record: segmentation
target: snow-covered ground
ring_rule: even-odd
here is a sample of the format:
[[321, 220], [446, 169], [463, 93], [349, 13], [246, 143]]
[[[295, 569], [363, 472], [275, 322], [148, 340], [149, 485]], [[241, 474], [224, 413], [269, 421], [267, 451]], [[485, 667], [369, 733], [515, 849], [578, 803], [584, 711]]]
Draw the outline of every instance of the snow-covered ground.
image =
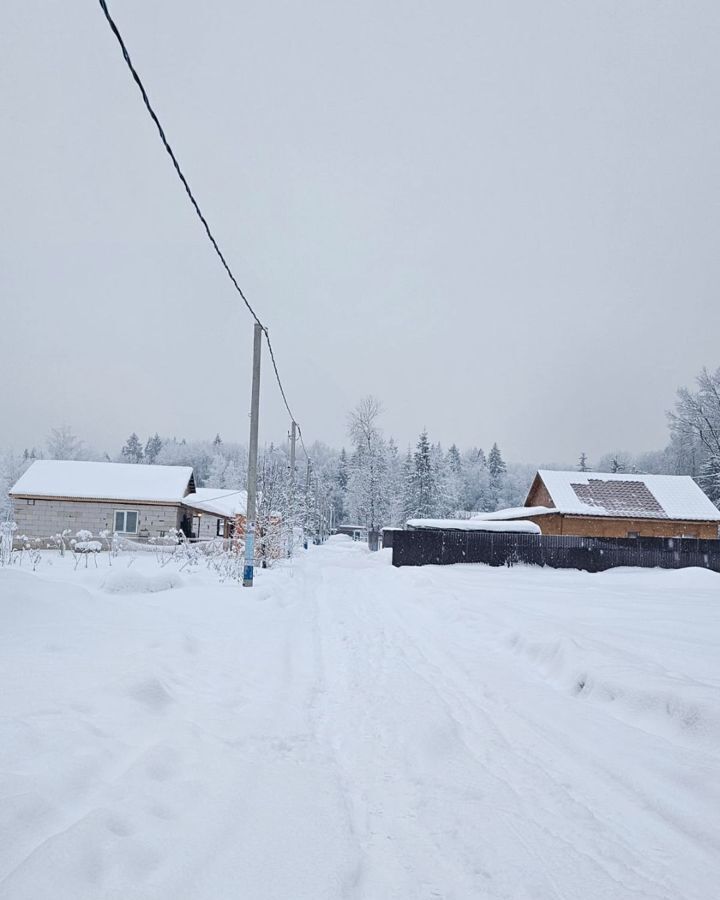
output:
[[720, 576], [703, 571], [616, 570], [596, 575], [518, 567], [495, 570], [480, 566], [394, 570], [387, 551], [373, 555], [350, 541], [334, 540], [289, 565], [261, 573], [253, 590], [217, 582], [212, 574], [159, 570], [151, 556], [75, 571], [67, 558], [31, 571], [0, 570], [0, 896], [4, 900], [232, 900], [523, 898], [715, 900], [720, 888]]

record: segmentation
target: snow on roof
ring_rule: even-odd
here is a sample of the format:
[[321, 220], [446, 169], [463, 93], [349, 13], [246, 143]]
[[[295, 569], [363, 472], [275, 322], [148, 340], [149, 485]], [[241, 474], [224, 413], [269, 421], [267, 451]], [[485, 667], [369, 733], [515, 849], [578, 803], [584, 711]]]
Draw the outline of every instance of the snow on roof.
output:
[[537, 516], [557, 513], [558, 509], [540, 506], [534, 507], [519, 507], [502, 509], [491, 512], [486, 512], [474, 513], [471, 517], [471, 521], [503, 521], [515, 519], [526, 519], [531, 516]]
[[56, 497], [75, 499], [103, 499], [119, 501], [167, 502], [178, 503], [186, 492], [193, 473], [192, 467], [135, 464], [66, 460], [36, 460], [20, 478], [9, 493], [13, 496]]
[[508, 522], [504, 521], [492, 521], [472, 519], [467, 520], [459, 519], [409, 519], [406, 525], [412, 529], [426, 529], [501, 532], [527, 533], [540, 534], [541, 530], [537, 524], [527, 521]]
[[238, 514], [245, 515], [247, 506], [247, 491], [241, 490], [206, 488], [198, 488], [195, 493], [187, 495], [182, 502], [186, 505], [198, 510], [223, 517], [232, 518]]
[[720, 521], [720, 512], [690, 476], [620, 473], [609, 473], [539, 470], [538, 475], [546, 486], [557, 512], [573, 515], [614, 516], [641, 518], [664, 518], [682, 520]]

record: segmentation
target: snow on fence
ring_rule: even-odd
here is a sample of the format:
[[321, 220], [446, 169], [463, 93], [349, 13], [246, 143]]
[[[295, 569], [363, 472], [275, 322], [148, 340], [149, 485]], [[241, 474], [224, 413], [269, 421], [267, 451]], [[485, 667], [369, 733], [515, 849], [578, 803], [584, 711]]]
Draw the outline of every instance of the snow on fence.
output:
[[685, 538], [639, 538], [617, 539], [438, 529], [397, 531], [393, 536], [393, 565], [397, 567], [464, 563], [483, 563], [493, 566], [509, 566], [520, 563], [597, 572], [621, 566], [673, 568], [700, 567], [720, 572], [720, 541]]

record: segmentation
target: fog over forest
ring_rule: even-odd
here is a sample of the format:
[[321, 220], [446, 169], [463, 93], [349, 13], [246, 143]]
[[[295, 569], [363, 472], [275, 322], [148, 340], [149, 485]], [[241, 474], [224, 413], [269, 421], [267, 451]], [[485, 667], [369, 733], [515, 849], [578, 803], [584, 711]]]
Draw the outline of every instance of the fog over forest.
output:
[[[442, 446], [424, 429], [414, 445], [400, 448], [385, 425], [392, 418], [377, 398], [364, 397], [347, 416], [347, 444], [335, 448], [316, 440], [297, 453], [296, 479], [301, 491], [312, 492], [314, 503], [333, 510], [334, 521], [396, 526], [413, 517], [437, 518], [522, 506], [536, 468], [571, 468], [604, 472], [632, 472], [692, 475], [712, 500], [720, 504], [720, 369], [713, 373], [702, 371], [693, 389], [679, 389], [673, 411], [668, 414], [669, 434], [667, 446], [637, 454], [611, 449], [597, 460], [589, 458], [581, 447], [562, 461], [507, 462], [497, 441], [483, 447]], [[225, 441], [219, 433], [207, 440], [191, 441], [175, 436], [130, 434], [122, 447], [103, 452], [91, 447], [68, 426], [53, 427], [42, 446], [4, 451], [0, 460], [4, 514], [11, 512], [6, 492], [35, 458], [96, 460], [143, 464], [193, 466], [197, 486], [241, 490], [247, 486], [247, 446]], [[259, 490], [278, 492], [278, 482], [285, 482], [289, 466], [287, 438], [261, 448], [259, 471]]]

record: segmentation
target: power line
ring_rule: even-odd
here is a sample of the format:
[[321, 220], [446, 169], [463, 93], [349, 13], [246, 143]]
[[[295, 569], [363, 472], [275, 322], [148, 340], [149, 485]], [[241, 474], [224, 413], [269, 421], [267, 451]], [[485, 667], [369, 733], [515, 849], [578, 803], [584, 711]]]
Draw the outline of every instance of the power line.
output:
[[305, 445], [300, 425], [296, 421], [295, 425], [296, 424], [301, 446], [307, 460], [311, 460], [310, 459], [308, 452]]
[[[99, 4], [110, 27], [120, 46], [123, 57], [140, 92], [145, 106], [158, 131], [159, 136], [188, 197], [205, 230], [207, 236], [226, 273], [253, 319], [261, 328], [267, 344], [274, 373], [285, 407], [291, 419], [295, 422], [295, 417], [292, 412], [280, 376], [274, 351], [267, 327], [263, 324], [241, 288], [218, 244], [181, 168], [158, 117], [150, 102], [147, 92], [130, 56], [123, 38], [109, 11], [106, 0], [99, 0]], [[307, 456], [302, 436], [301, 443]]]

